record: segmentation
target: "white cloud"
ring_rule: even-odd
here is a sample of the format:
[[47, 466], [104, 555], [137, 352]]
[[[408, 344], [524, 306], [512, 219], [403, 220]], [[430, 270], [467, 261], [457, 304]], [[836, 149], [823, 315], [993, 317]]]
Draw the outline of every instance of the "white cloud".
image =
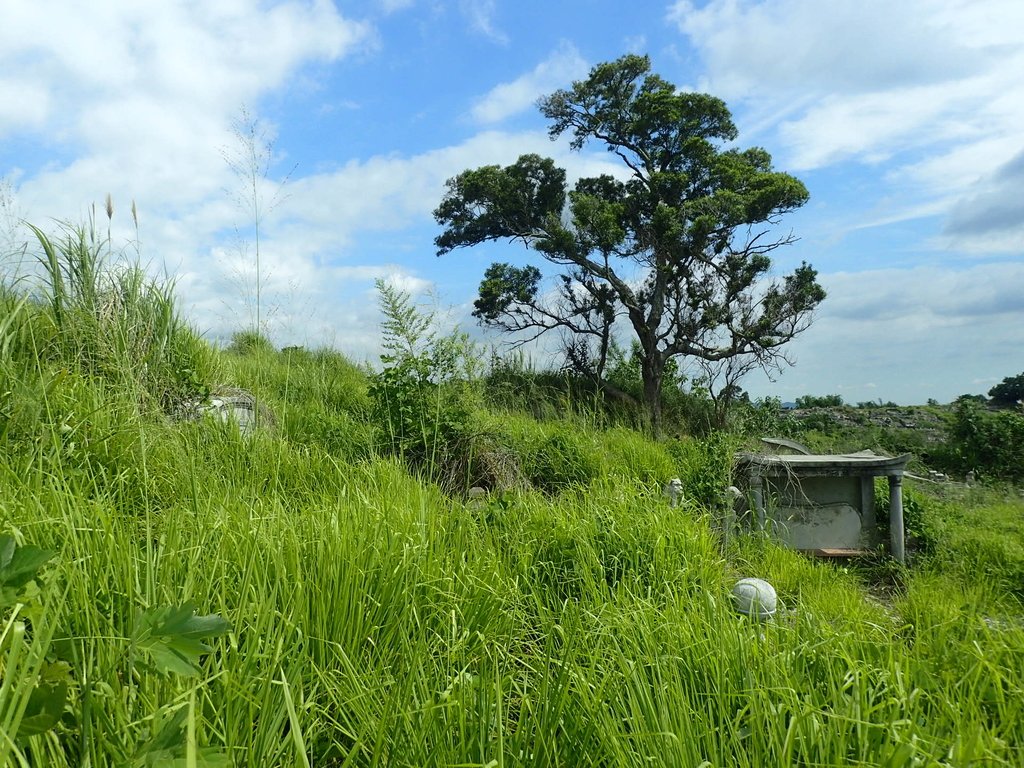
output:
[[[489, 164], [510, 164], [523, 152], [549, 154], [574, 178], [618, 171], [605, 154], [571, 153], [566, 142], [551, 142], [543, 131], [519, 133], [485, 131], [460, 144], [412, 156], [384, 155], [347, 163], [335, 170], [294, 179], [287, 186], [282, 201], [265, 219], [262, 272], [267, 296], [301, 295], [318, 307], [318, 324], [309, 322], [300, 335], [275, 323], [281, 334], [275, 340], [281, 343], [343, 343], [346, 353], [359, 357], [374, 357], [379, 338], [375, 330], [380, 318], [372, 293], [372, 281], [379, 278], [416, 295], [434, 290], [433, 282], [409, 267], [393, 263], [395, 243], [406, 244], [419, 259], [433, 259], [432, 238], [440, 232], [430, 215], [443, 196], [445, 180], [468, 168]], [[244, 254], [223, 250], [203, 262], [210, 265], [205, 275], [189, 257], [182, 258], [189, 271], [188, 292], [192, 316], [199, 324], [221, 338], [239, 326], [238, 314], [221, 319], [206, 299], [207, 295], [238, 295], [246, 280], [252, 286], [254, 261], [251, 250]], [[360, 330], [341, 337], [334, 332], [339, 328]], [[296, 301], [282, 299], [278, 303], [287, 309]], [[366, 264], [369, 259], [385, 263]]]
[[[68, 0], [43, 4], [29, 0], [15, 0], [5, 5], [4, 23], [0, 30], [0, 71], [6, 71], [5, 89], [34, 94], [25, 100], [33, 129], [78, 158], [65, 167], [53, 164], [45, 173], [23, 182], [21, 200], [31, 209], [45, 203], [47, 216], [77, 216], [83, 192], [99, 198], [108, 191], [173, 207], [218, 191], [224, 184], [224, 167], [217, 150], [230, 142], [230, 122], [241, 104], [255, 101], [264, 93], [282, 85], [308, 62], [334, 59], [353, 49], [366, 36], [366, 26], [343, 19], [327, 0], [284, 2], [268, 8], [251, 2], [197, 4], [174, 1], [143, 5], [127, 0], [114, 0], [91, 6]], [[13, 118], [0, 109], [0, 137], [17, 135], [26, 129], [24, 114]]]
[[[87, 218], [91, 201], [101, 201], [108, 191], [114, 199], [113, 241], [121, 243], [136, 239], [128, 210], [134, 198], [140, 218], [141, 258], [154, 269], [178, 275], [179, 299], [198, 325], [215, 333], [238, 326], [237, 309], [252, 277], [252, 255], [231, 246], [217, 246], [222, 234], [247, 216], [227, 199], [224, 191], [235, 183], [220, 151], [233, 143], [231, 124], [241, 106], [292, 83], [311, 64], [337, 60], [371, 40], [368, 25], [343, 18], [330, 0], [288, 0], [271, 4], [247, 0], [203, 4], [177, 0], [147, 4], [118, 0], [89, 5], [70, 0], [7, 0], [0, 31], [0, 140], [17, 140], [37, 157], [11, 157], [23, 167], [0, 167], [0, 176], [16, 180], [19, 215], [43, 225], [52, 218], [77, 222]], [[268, 295], [284, 296], [296, 289], [316, 291], [349, 277], [322, 273], [311, 249], [280, 241], [267, 231], [261, 273]], [[282, 316], [296, 316], [291, 307], [282, 302]]]
[[1024, 111], [1019, 97], [1024, 66], [1024, 5], [1006, 0], [984, 0], [968, 3], [928, 0], [893, 3], [880, 0], [841, 0], [824, 4], [812, 0], [714, 1], [699, 9], [685, 0], [674, 5], [669, 15], [700, 52], [708, 65], [707, 86], [728, 99], [777, 102], [790, 96], [800, 101], [799, 112], [783, 126], [782, 136], [793, 150], [798, 167], [815, 167], [848, 156], [877, 161], [896, 150], [952, 140], [982, 138], [1007, 129]]
[[928, 144], [973, 138], [976, 133], [971, 127], [956, 120], [954, 115], [969, 108], [977, 115], [985, 112], [974, 83], [968, 81], [954, 86], [947, 84], [917, 86], [898, 91], [826, 96], [797, 116], [778, 125], [780, 138], [790, 148], [788, 165], [798, 170], [818, 168], [852, 157], [874, 165], [887, 160], [898, 153]]
[[496, 10], [495, 0], [460, 0], [460, 8], [470, 23], [472, 29], [495, 42], [506, 46], [509, 42], [508, 36], [496, 26], [495, 20]]
[[760, 0], [713, 0], [698, 9], [693, 2], [682, 0], [671, 7], [669, 17], [702, 53], [717, 92], [728, 98], [754, 97], [764, 89], [854, 93], [924, 85], [966, 76], [984, 66], [985, 47], [1020, 39], [1018, 34], [990, 33], [984, 21], [1001, 11], [1009, 24], [1021, 16], [1019, 6], [1011, 0], [963, 3], [944, 0], [908, 0], [896, 4], [885, 0]]
[[551, 142], [543, 131], [512, 133], [501, 131], [484, 131], [458, 145], [434, 150], [411, 157], [392, 155], [375, 156], [365, 161], [351, 161], [335, 171], [304, 177], [289, 184], [287, 197], [276, 214], [285, 224], [303, 230], [303, 239], [315, 243], [321, 235], [337, 244], [346, 243], [356, 232], [395, 231], [417, 223], [429, 222], [431, 213], [441, 200], [446, 180], [466, 169], [488, 164], [511, 164], [520, 154], [533, 152], [554, 157], [559, 165], [567, 169], [570, 180], [585, 175], [621, 172], [620, 168], [608, 160], [606, 154], [570, 153], [565, 142]]
[[[333, 60], [354, 49], [367, 36], [367, 26], [342, 18], [329, 0], [292, 0], [269, 7], [256, 2], [200, 3], [172, 1], [143, 5], [127, 0], [112, 0], [93, 6], [69, 0], [40, 3], [30, 0], [7, 1], [0, 31], [0, 71], [6, 73], [0, 85], [0, 105], [16, 98], [18, 109], [0, 107], [0, 137], [23, 136], [30, 147], [44, 137], [47, 144], [39, 147], [55, 158], [40, 171], [22, 175], [18, 197], [28, 216], [80, 219], [85, 205], [110, 191], [123, 206], [134, 197], [143, 211], [161, 210], [162, 215], [181, 216], [185, 209], [202, 207], [211, 196], [219, 197], [230, 179], [219, 150], [232, 142], [230, 124], [240, 106], [287, 82], [309, 62]], [[55, 159], [63, 154], [73, 158], [64, 164]], [[0, 167], [0, 175], [10, 175], [14, 169]]]
[[648, 41], [646, 36], [642, 34], [628, 36], [624, 39], [623, 44], [625, 51], [636, 54], [641, 55], [648, 49]]
[[[302, 64], [313, 59], [335, 59], [357, 44], [368, 32], [364, 25], [343, 19], [328, 0], [290, 1], [267, 8], [251, 2], [195, 4], [178, 1], [141, 5], [130, 0], [111, 0], [98, 5], [84, 5], [73, 0], [58, 0], [44, 4], [26, 0], [12, 0], [4, 5], [4, 24], [0, 33], [0, 64], [9, 72], [20, 72], [31, 83], [45, 82], [50, 105], [49, 117], [64, 120], [81, 105], [91, 103], [104, 106], [107, 99], [128, 93], [145, 95], [166, 106], [165, 116], [172, 121], [178, 109], [221, 117], [239, 103], [278, 86]], [[0, 132], [11, 129], [0, 123]]]
[[1024, 346], [1024, 264], [992, 263], [961, 270], [939, 267], [824, 274], [819, 277], [829, 293], [810, 329], [789, 346], [797, 367], [786, 371], [777, 385], [766, 385], [753, 376], [751, 392], [778, 395], [790, 400], [802, 394], [830, 392], [857, 382], [886, 382], [880, 389], [883, 397], [905, 403], [922, 403], [933, 397], [946, 403], [962, 393], [977, 391], [978, 377], [998, 380], [1017, 371], [1006, 353]]
[[570, 82], [586, 75], [587, 63], [571, 43], [563, 42], [555, 52], [532, 70], [511, 81], [497, 85], [476, 103], [471, 110], [471, 115], [477, 122], [488, 124], [495, 123], [533, 107], [539, 97], [565, 86]]
[[[769, 133], [774, 144], [783, 146], [779, 165], [796, 170], [810, 170], [852, 161], [869, 165], [889, 164], [884, 182], [901, 193], [900, 210], [890, 212], [890, 219], [906, 219], [921, 211], [949, 213], [962, 205], [989, 202], [998, 207], [1005, 188], [994, 179], [1000, 167], [1024, 147], [1024, 5], [1014, 0], [912, 0], [896, 3], [880, 0], [837, 0], [825, 4], [814, 0], [713, 0], [702, 6], [683, 0], [672, 5], [668, 16], [688, 38], [708, 65], [702, 86], [733, 101], [742, 122], [747, 118], [756, 134]], [[1009, 239], [1000, 234], [970, 241], [976, 249], [1006, 249]], [[966, 246], [949, 236], [945, 245]], [[978, 219], [995, 220], [999, 211]]]
[[36, 129], [43, 125], [51, 109], [50, 98], [45, 88], [37, 82], [27, 78], [21, 81], [0, 77], [0, 137], [3, 137], [3, 127], [8, 126], [7, 131]]

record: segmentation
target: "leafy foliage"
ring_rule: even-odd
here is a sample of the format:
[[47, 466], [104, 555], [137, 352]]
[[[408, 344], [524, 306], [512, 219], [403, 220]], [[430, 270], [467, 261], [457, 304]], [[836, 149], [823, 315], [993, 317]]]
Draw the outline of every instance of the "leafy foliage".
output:
[[969, 400], [959, 400], [954, 407], [954, 417], [948, 429], [948, 443], [944, 458], [956, 471], [964, 473], [972, 471], [982, 476], [1011, 480], [1024, 479], [1024, 411], [990, 411]]
[[189, 710], [180, 706], [173, 714], [163, 719], [158, 731], [140, 743], [132, 757], [132, 768], [189, 768], [193, 765], [197, 768], [229, 768], [232, 764], [230, 756], [219, 750], [208, 747], [194, 748], [194, 754], [189, 760], [188, 737], [186, 733]]
[[36, 580], [43, 566], [52, 559], [55, 553], [32, 545], [18, 546], [11, 535], [0, 535], [0, 608], [11, 606], [18, 602], [24, 602], [31, 598], [37, 590]]
[[469, 404], [472, 399], [466, 385], [466, 373], [474, 368], [467, 337], [457, 332], [442, 336], [437, 330], [435, 314], [420, 311], [408, 295], [382, 281], [376, 281], [384, 319], [383, 327], [385, 353], [380, 356], [385, 368], [372, 376], [369, 391], [373, 406], [373, 417], [384, 429], [389, 451], [403, 457], [413, 465], [434, 473], [436, 479], [454, 483], [459, 476], [465, 477], [471, 438], [469, 426]]
[[806, 395], [798, 397], [795, 402], [797, 408], [812, 408], [835, 407], [840, 407], [844, 405], [843, 396], [836, 394], [831, 394], [822, 396]]
[[271, 354], [276, 351], [270, 339], [263, 333], [254, 329], [233, 332], [228, 351], [237, 354]]
[[148, 654], [159, 671], [191, 676], [198, 675], [201, 671], [199, 665], [200, 657], [213, 649], [203, 640], [224, 634], [230, 630], [230, 624], [218, 615], [196, 616], [194, 603], [186, 603], [180, 606], [161, 606], [145, 610], [139, 617], [132, 635], [132, 643], [134, 647]]
[[55, 662], [43, 665], [37, 685], [33, 688], [17, 730], [18, 739], [23, 741], [29, 738], [46, 732], [57, 726], [63, 716], [69, 692], [70, 666], [63, 662]]
[[1016, 376], [1004, 378], [1001, 382], [989, 390], [988, 394], [994, 404], [1002, 406], [1014, 406], [1024, 400], [1024, 372]]
[[[63, 714], [69, 691], [68, 667], [65, 663], [44, 661], [42, 653], [49, 639], [40, 598], [43, 567], [53, 559], [55, 553], [30, 544], [18, 545], [14, 536], [0, 534], [0, 725], [8, 738], [0, 741], [0, 762], [4, 762], [14, 739], [23, 743], [27, 738], [47, 732], [56, 726]], [[29, 631], [29, 624], [19, 618], [20, 613], [44, 624]]]
[[708, 509], [714, 509], [723, 503], [723, 494], [725, 489], [732, 484], [731, 477], [732, 456], [737, 446], [735, 439], [723, 433], [716, 433], [704, 439], [681, 438], [669, 443], [668, 449], [681, 468], [679, 476], [683, 483], [685, 497], [696, 501]]

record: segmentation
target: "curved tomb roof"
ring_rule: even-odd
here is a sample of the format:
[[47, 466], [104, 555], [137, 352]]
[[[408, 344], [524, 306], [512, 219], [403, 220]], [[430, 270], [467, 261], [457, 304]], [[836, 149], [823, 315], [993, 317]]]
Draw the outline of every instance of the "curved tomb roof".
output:
[[741, 468], [748, 468], [763, 474], [793, 474], [845, 476], [903, 474], [911, 457], [910, 453], [894, 457], [879, 456], [870, 451], [847, 454], [765, 454], [745, 452], [736, 455], [737, 465]]

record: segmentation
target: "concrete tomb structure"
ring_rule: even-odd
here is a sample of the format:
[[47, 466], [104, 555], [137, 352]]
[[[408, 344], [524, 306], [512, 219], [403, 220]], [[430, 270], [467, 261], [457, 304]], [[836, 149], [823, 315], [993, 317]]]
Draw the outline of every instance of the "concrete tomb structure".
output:
[[748, 499], [752, 524], [760, 530], [768, 529], [791, 548], [827, 556], [855, 555], [875, 549], [884, 542], [883, 532], [875, 518], [874, 477], [888, 477], [890, 507], [888, 545], [890, 554], [902, 563], [905, 557], [902, 493], [902, 479], [910, 456], [886, 457], [865, 451], [847, 455], [781, 454], [740, 453], [736, 457], [737, 474]]
[[252, 435], [258, 427], [274, 431], [278, 425], [273, 412], [252, 393], [244, 389], [233, 387], [220, 387], [211, 393], [208, 399], [183, 402], [178, 410], [177, 417], [183, 420], [194, 421], [207, 415], [212, 416], [225, 423], [232, 422], [236, 423], [242, 435]]

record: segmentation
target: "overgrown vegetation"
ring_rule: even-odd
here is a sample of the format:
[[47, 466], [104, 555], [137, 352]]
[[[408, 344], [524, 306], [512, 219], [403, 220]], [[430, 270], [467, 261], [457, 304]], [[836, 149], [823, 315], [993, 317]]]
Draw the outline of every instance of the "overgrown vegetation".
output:
[[945, 464], [956, 471], [965, 474], [969, 472], [982, 476], [1019, 481], [1024, 479], [1024, 413], [1023, 409], [989, 411], [970, 401], [961, 401], [956, 404], [950, 429], [948, 446], [942, 457]]
[[[757, 536], [739, 536], [725, 546], [714, 525], [743, 428], [793, 427], [773, 401], [736, 410], [732, 433], [678, 434], [656, 441], [631, 426], [628, 403], [579, 398], [556, 377], [521, 366], [478, 374], [464, 361], [465, 340], [440, 333], [401, 293], [383, 290], [389, 347], [383, 370], [371, 375], [332, 350], [277, 350], [257, 333], [240, 334], [228, 350], [213, 351], [175, 318], [170, 287], [132, 277], [123, 291], [127, 263], [91, 261], [95, 244], [71, 230], [71, 238], [41, 236], [42, 254], [56, 266], [41, 284], [4, 287], [0, 343], [0, 764], [20, 766], [512, 766], [1019, 765], [1024, 747], [1023, 515], [1020, 498], [983, 485], [941, 499], [923, 487], [908, 488], [908, 522], [930, 545], [911, 567], [842, 568], [804, 558]], [[275, 414], [280, 428], [249, 433], [216, 419], [176, 420], [177, 406], [225, 383], [250, 388]], [[786, 608], [773, 623], [755, 624], [735, 614], [728, 595], [736, 578], [750, 574], [772, 581]], [[659, 486], [673, 475], [683, 479], [686, 501], [670, 509]], [[147, 358], [145, 371], [114, 338], [120, 334]], [[485, 499], [464, 500], [466, 486], [479, 483], [491, 490]]]

